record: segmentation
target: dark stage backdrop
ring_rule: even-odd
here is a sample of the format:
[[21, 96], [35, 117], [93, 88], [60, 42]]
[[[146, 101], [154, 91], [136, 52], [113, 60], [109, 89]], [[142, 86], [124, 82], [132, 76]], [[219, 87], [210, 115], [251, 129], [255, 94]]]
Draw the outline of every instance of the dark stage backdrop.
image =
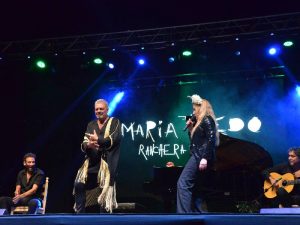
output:
[[[299, 144], [298, 132], [299, 128], [299, 99], [295, 99], [287, 87], [285, 77], [273, 79], [237, 79], [225, 82], [221, 80], [209, 82], [198, 82], [191, 84], [150, 87], [109, 89], [111, 72], [86, 68], [75, 61], [71, 64], [60, 62], [59, 70], [55, 67], [45, 72], [38, 72], [23, 62], [2, 67], [1, 72], [1, 85], [3, 130], [0, 171], [0, 195], [11, 195], [14, 190], [15, 181], [17, 172], [22, 168], [22, 155], [29, 151], [36, 153], [38, 166], [43, 169], [50, 178], [48, 212], [72, 212], [73, 200], [72, 192], [74, 177], [83, 160], [84, 156], [80, 149], [87, 123], [94, 118], [94, 101], [98, 98], [104, 98], [111, 101], [116, 93], [124, 90], [124, 95], [113, 114], [122, 121], [123, 138], [117, 183], [118, 197], [119, 201], [132, 201], [159, 207], [160, 199], [143, 191], [143, 183], [152, 179], [153, 173], [153, 167], [164, 167], [170, 160], [177, 166], [183, 166], [189, 156], [189, 149], [187, 133], [183, 131], [185, 122], [181, 116], [189, 115], [193, 109], [187, 95], [198, 94], [212, 103], [219, 121], [219, 126], [227, 135], [259, 144], [271, 153], [275, 162], [284, 161], [288, 147]], [[245, 126], [240, 132], [233, 132], [229, 130], [229, 118], [240, 117], [245, 122]], [[248, 121], [256, 115], [262, 122], [262, 126], [259, 132], [253, 133], [247, 127]]]

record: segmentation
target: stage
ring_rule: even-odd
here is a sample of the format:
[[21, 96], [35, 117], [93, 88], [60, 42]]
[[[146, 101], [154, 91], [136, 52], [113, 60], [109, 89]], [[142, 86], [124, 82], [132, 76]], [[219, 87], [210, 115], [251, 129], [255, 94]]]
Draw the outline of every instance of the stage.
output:
[[70, 225], [94, 225], [98, 224], [105, 225], [111, 225], [115, 224], [122, 225], [128, 224], [129, 225], [136, 225], [140, 224], [147, 225], [157, 225], [159, 224], [164, 225], [168, 224], [173, 225], [199, 225], [203, 224], [210, 225], [253, 225], [253, 224], [258, 225], [268, 224], [277, 225], [287, 224], [292, 225], [300, 225], [300, 214], [214, 214], [210, 213], [208, 214], [104, 214], [100, 215], [96, 214], [85, 214], [81, 215], [69, 214], [57, 214], [35, 215], [36, 216], [28, 215], [4, 216], [0, 216], [0, 225], [29, 225], [33, 224], [38, 225], [55, 225], [59, 224]]

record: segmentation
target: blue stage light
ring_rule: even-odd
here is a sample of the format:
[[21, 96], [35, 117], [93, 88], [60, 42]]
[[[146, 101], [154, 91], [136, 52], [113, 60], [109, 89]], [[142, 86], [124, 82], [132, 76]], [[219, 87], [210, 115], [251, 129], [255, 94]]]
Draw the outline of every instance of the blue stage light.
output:
[[173, 63], [175, 60], [175, 58], [173, 57], [169, 57], [168, 61], [171, 63]]
[[297, 84], [296, 89], [297, 94], [300, 98], [300, 86], [298, 85]]
[[139, 66], [140, 65], [144, 65], [145, 64], [145, 60], [143, 58], [139, 58], [138, 61]]
[[277, 53], [277, 49], [275, 47], [271, 47], [268, 51], [269, 54], [271, 55], [275, 55]]
[[111, 116], [114, 111], [119, 103], [122, 99], [124, 97], [125, 93], [123, 90], [122, 92], [118, 92], [114, 97], [113, 99], [109, 104], [109, 110], [108, 115]]
[[114, 69], [114, 64], [112, 63], [108, 63], [108, 67], [111, 69]]
[[267, 50], [267, 53], [271, 56], [276, 56], [280, 54], [282, 49], [282, 45], [280, 44], [273, 44], [269, 46]]

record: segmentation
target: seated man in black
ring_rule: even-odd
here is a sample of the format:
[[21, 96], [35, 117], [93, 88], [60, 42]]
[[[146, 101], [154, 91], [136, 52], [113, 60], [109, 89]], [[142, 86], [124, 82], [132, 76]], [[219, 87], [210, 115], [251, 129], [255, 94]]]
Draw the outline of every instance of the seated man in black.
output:
[[45, 178], [44, 172], [38, 168], [36, 168], [36, 155], [32, 153], [26, 153], [23, 158], [23, 164], [25, 168], [19, 172], [17, 178], [16, 187], [13, 198], [9, 197], [0, 197], [0, 208], [5, 208], [9, 214], [11, 211], [11, 207], [20, 206], [28, 206], [28, 214], [34, 214], [37, 208], [41, 206], [41, 199], [40, 199]]
[[288, 163], [285, 163], [277, 165], [264, 171], [263, 170], [263, 175], [266, 180], [269, 180], [272, 185], [274, 185], [276, 192], [276, 197], [272, 199], [272, 204], [274, 204], [277, 208], [278, 206], [283, 207], [290, 207], [294, 205], [300, 205], [300, 184], [295, 184], [291, 192], [289, 193], [284, 189], [284, 185], [278, 185], [278, 183], [271, 175], [270, 177], [270, 173], [274, 172], [283, 175], [287, 173], [292, 173], [297, 180], [300, 179], [300, 147], [293, 147], [288, 150]]

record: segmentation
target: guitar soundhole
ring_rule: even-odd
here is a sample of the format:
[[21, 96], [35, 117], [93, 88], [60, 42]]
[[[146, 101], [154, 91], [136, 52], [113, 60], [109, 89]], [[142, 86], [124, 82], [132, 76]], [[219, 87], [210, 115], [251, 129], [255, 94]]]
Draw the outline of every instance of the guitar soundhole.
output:
[[282, 180], [282, 185], [285, 186], [287, 185], [287, 181], [285, 179], [283, 182]]

